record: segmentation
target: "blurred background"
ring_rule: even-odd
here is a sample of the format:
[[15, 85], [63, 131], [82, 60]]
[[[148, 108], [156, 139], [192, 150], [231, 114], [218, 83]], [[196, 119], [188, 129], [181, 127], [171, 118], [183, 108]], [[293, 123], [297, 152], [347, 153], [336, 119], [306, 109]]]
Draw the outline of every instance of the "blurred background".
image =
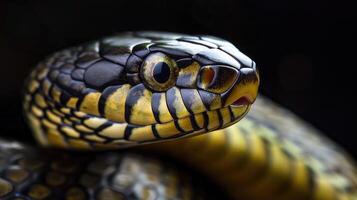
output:
[[1, 1], [0, 6], [0, 121], [0, 137], [17, 137], [23, 140], [30, 140], [30, 135], [21, 117], [21, 90], [24, 79], [34, 65], [48, 54], [66, 47], [121, 31], [134, 30], [159, 30], [197, 34], [208, 34], [222, 37], [236, 44], [240, 50], [256, 61], [260, 70], [262, 82], [261, 93], [269, 97], [292, 111], [321, 130], [329, 137], [346, 148], [351, 153], [357, 156], [355, 97], [354, 98], [356, 76], [353, 71], [357, 65], [352, 60], [355, 56], [356, 50], [351, 50], [356, 34], [352, 29], [356, 22], [352, 15], [354, 11], [352, 6], [347, 5], [341, 1], [331, 2], [321, 0], [309, 1], [305, 0], [297, 1], [273, 0], [269, 1], [247, 0], [192, 0], [172, 1], [168, 0], [152, 1], [115, 0], [77, 1], [67, 0], [55, 1]]

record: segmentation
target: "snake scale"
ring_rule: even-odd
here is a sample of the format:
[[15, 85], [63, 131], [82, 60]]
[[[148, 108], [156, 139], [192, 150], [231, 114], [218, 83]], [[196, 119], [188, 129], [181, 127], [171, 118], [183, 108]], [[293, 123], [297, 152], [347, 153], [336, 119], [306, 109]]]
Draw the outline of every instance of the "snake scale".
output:
[[93, 199], [283, 199], [340, 200], [357, 199], [357, 175], [354, 163], [342, 149], [324, 137], [315, 129], [286, 110], [258, 94], [259, 78], [255, 63], [230, 43], [222, 39], [206, 35], [194, 36], [172, 33], [144, 31], [118, 34], [56, 52], [38, 64], [26, 81], [23, 100], [24, 115], [40, 147], [35, 147], [12, 140], [0, 139], [0, 199], [66, 199], [70, 200]]

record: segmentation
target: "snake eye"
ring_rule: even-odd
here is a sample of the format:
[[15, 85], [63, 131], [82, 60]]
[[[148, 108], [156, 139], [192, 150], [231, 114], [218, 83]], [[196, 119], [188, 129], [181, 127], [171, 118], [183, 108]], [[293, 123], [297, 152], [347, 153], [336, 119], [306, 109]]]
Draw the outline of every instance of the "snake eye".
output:
[[167, 82], [170, 76], [170, 68], [167, 63], [163, 62], [158, 62], [154, 67], [153, 72], [153, 76], [156, 82], [161, 83], [161, 84]]
[[175, 61], [166, 55], [159, 52], [151, 54], [147, 57], [143, 63], [141, 70], [141, 76], [147, 86], [151, 89], [157, 91], [164, 91], [168, 89], [174, 85], [176, 81], [179, 69]]

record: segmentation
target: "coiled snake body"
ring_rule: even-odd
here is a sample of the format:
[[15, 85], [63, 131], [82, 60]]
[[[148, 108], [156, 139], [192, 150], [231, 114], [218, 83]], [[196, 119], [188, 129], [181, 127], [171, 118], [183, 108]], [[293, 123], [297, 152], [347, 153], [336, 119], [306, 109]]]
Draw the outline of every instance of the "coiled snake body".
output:
[[[131, 32], [116, 35], [57, 52], [38, 64], [26, 82], [23, 105], [26, 118], [38, 143], [43, 147], [55, 147], [56, 151], [45, 148], [35, 148], [14, 141], [0, 140], [0, 199], [218, 199], [230, 198], [239, 199], [314, 199], [318, 200], [357, 199], [357, 179], [355, 166], [346, 153], [327, 139], [323, 138], [317, 131], [288, 112], [263, 97], [256, 98], [259, 82], [259, 77], [254, 62], [228, 42], [211, 36], [192, 36], [181, 34], [154, 32]], [[150, 155], [158, 155], [179, 161], [175, 164], [166, 164]], [[193, 170], [182, 170], [181, 163]], [[93, 152], [96, 150], [108, 150], [105, 152]], [[247, 113], [254, 101], [251, 111]]]

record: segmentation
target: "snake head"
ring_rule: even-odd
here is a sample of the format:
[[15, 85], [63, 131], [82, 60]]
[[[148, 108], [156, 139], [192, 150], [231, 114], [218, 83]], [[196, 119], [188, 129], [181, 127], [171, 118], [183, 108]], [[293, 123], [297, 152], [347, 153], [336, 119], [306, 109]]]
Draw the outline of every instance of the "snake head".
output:
[[[137, 32], [130, 35], [118, 37], [122, 40], [127, 37], [127, 41], [135, 41], [139, 44], [132, 45], [131, 53], [125, 65], [126, 71], [126, 79], [130, 89], [126, 92], [124, 114], [120, 120], [111, 118], [115, 121], [124, 122], [134, 126], [150, 126], [154, 136], [161, 138], [166, 138], [191, 135], [193, 133], [201, 133], [225, 127], [239, 120], [247, 111], [256, 98], [259, 80], [257, 71], [254, 62], [235, 48], [232, 44], [221, 39], [208, 36], [189, 36], [171, 33], [147, 32]], [[120, 41], [110, 38], [102, 41], [108, 46], [120, 45]]]
[[145, 32], [136, 32], [133, 36], [150, 39], [149, 43], [141, 44], [140, 48], [133, 48], [133, 56], [139, 57], [142, 61], [133, 72], [140, 77], [136, 83], [141, 89], [143, 94], [147, 94], [147, 101], [142, 102], [139, 106], [135, 107], [140, 99], [126, 102], [129, 107], [130, 112], [128, 120], [138, 125], [159, 124], [164, 127], [166, 123], [174, 123], [172, 128], [162, 128], [169, 134], [186, 135], [193, 132], [206, 132], [225, 127], [239, 120], [247, 111], [256, 98], [259, 82], [259, 77], [254, 62], [242, 53], [230, 43], [221, 39], [209, 36], [189, 36], [171, 33]]
[[[190, 36], [182, 34], [157, 32], [131, 32], [116, 35], [57, 53], [45, 61], [37, 70], [39, 74], [44, 74], [43, 88], [50, 88], [50, 92], [44, 91], [45, 100], [52, 101], [64, 108], [68, 108], [82, 118], [80, 120], [94, 137], [87, 136], [74, 126], [74, 131], [80, 132], [81, 138], [86, 138], [95, 143], [108, 144], [124, 142], [132, 144], [153, 142], [181, 137], [192, 136], [226, 127], [238, 121], [245, 115], [256, 98], [259, 82], [259, 76], [254, 62], [230, 43], [224, 40], [209, 36]], [[58, 122], [56, 126], [63, 126], [64, 122]], [[69, 137], [62, 131], [60, 136]]]

